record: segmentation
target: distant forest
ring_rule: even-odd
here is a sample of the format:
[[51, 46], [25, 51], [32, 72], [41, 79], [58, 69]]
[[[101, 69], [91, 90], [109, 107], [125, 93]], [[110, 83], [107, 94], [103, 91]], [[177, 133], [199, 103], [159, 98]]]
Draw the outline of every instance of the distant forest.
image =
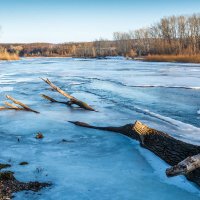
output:
[[200, 14], [194, 14], [190, 16], [176, 16], [166, 17], [162, 18], [159, 22], [148, 27], [137, 30], [126, 32], [115, 32], [113, 35], [113, 42], [105, 39], [100, 39], [93, 42], [74, 43], [54, 44], [43, 43], [21, 44], [1, 44], [1, 51], [6, 51], [10, 53], [17, 54], [22, 57], [38, 57], [42, 56], [47, 57], [88, 57], [93, 58], [109, 56], [122, 56], [129, 57], [133, 58], [137, 56], [156, 55], [200, 55]]

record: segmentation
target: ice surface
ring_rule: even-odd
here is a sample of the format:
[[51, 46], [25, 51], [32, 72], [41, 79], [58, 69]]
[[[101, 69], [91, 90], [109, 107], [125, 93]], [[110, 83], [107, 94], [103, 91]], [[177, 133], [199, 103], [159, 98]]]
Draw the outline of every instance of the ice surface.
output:
[[[15, 195], [15, 200], [29, 199], [56, 200], [54, 199], [64, 200], [68, 199], [73, 200], [147, 200], [188, 199], [192, 200], [199, 199], [200, 191], [183, 177], [169, 178], [165, 177], [165, 170], [168, 166], [164, 162], [147, 150], [141, 148], [137, 142], [115, 133], [92, 130], [76, 127], [66, 121], [71, 120], [83, 121], [99, 125], [122, 125], [140, 120], [153, 127], [171, 134], [179, 139], [200, 145], [200, 116], [197, 111], [200, 107], [200, 65], [193, 64], [149, 63], [129, 61], [119, 57], [100, 60], [91, 59], [55, 58], [46, 58], [24, 59], [13, 62], [0, 62], [0, 101], [4, 102], [6, 93], [26, 103], [36, 110], [41, 111], [39, 115], [34, 113], [10, 111], [0, 112], [0, 162], [10, 162], [17, 178], [23, 181], [37, 180], [42, 181], [51, 181], [54, 185], [38, 193], [22, 192]], [[63, 105], [50, 103], [42, 99], [39, 94], [46, 94], [58, 99], [65, 100], [62, 96], [50, 90], [48, 86], [39, 77], [47, 77], [53, 82], [76, 97], [87, 102], [100, 112], [90, 112], [77, 109], [73, 110]], [[41, 141], [34, 139], [36, 132], [42, 132], [45, 138]], [[28, 161], [30, 165], [24, 166], [17, 165], [23, 161]], [[62, 142], [63, 138], [67, 142]]]

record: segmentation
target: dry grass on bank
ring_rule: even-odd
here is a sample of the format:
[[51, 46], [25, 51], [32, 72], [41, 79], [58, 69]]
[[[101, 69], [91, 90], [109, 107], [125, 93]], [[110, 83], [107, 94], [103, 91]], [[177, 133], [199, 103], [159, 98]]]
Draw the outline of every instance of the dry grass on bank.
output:
[[0, 60], [19, 60], [19, 56], [16, 54], [11, 54], [7, 52], [0, 52]]
[[200, 54], [198, 55], [150, 55], [144, 58], [146, 59], [143, 60], [147, 61], [162, 62], [175, 62], [192, 63], [200, 63]]

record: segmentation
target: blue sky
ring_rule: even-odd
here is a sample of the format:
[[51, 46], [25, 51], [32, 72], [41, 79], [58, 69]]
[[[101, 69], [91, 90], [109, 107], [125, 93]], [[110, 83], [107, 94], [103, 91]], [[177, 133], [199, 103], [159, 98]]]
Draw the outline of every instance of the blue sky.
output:
[[0, 23], [1, 29], [0, 38], [0, 42], [51, 42], [56, 43], [78, 41], [91, 41], [100, 37], [110, 39], [112, 39], [113, 32], [118, 31], [127, 31], [147, 26], [156, 22], [163, 16], [198, 13], [200, 12], [200, 0], [136, 0], [88, 0], [0, 0]]

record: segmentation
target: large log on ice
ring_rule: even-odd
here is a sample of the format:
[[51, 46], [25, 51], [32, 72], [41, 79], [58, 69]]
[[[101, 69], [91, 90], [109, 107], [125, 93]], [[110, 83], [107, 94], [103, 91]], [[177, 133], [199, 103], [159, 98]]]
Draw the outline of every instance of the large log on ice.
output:
[[[181, 167], [185, 159], [188, 161], [186, 167], [184, 171], [180, 168], [179, 172], [173, 174], [184, 174], [187, 178], [189, 180], [195, 183], [200, 187], [200, 156], [195, 156], [195, 164], [194, 161], [194, 155], [200, 154], [200, 146], [195, 145], [191, 144], [178, 140], [170, 135], [160, 131], [153, 129], [138, 121], [133, 124], [128, 124], [124, 126], [118, 127], [103, 127], [93, 126], [86, 123], [80, 122], [70, 122], [78, 126], [96, 129], [100, 130], [111, 131], [116, 132], [137, 140], [140, 142], [141, 146], [149, 150], [158, 156], [170, 165], [175, 167], [172, 169], [177, 169], [177, 165]], [[166, 172], [169, 176], [171, 171], [168, 168]], [[190, 161], [187, 160], [190, 158]]]

